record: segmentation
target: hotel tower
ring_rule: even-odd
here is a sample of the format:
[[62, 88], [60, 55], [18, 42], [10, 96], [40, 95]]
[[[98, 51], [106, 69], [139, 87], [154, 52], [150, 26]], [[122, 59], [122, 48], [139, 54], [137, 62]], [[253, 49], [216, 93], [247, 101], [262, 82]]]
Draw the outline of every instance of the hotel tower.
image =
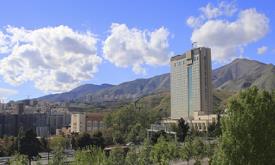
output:
[[192, 120], [194, 112], [198, 112], [198, 114], [206, 115], [211, 114], [213, 106], [212, 86], [211, 75], [212, 68], [211, 67], [211, 48], [200, 47], [194, 48], [189, 51], [185, 52], [184, 54], [175, 56], [171, 58], [171, 75], [171, 119], [178, 119], [182, 118]]

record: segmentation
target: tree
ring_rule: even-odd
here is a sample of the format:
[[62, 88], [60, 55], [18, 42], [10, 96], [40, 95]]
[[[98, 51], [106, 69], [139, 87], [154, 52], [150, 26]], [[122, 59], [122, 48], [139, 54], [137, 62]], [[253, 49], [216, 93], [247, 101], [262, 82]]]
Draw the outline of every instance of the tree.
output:
[[139, 155], [136, 150], [135, 148], [130, 148], [130, 149], [127, 153], [126, 159], [125, 160], [125, 164], [128, 165], [138, 165], [140, 164]]
[[151, 156], [151, 160], [152, 160], [154, 164], [164, 165], [168, 165], [170, 161], [178, 158], [179, 156], [179, 154], [177, 146], [175, 142], [170, 142], [166, 140], [162, 137], [160, 138], [159, 138], [157, 143], [152, 147], [152, 150], [150, 154]]
[[50, 160], [49, 165], [63, 165], [67, 164], [65, 162], [66, 159], [64, 153], [64, 149], [60, 147], [61, 148], [56, 148], [53, 152], [53, 157], [51, 161]]
[[115, 149], [111, 150], [108, 160], [108, 164], [113, 165], [121, 165], [125, 164], [125, 152], [122, 148], [116, 147], [118, 148], [113, 148]]
[[162, 137], [167, 139], [167, 135], [165, 131], [164, 130], [160, 130], [162, 131], [154, 132], [152, 133], [151, 138], [150, 140], [152, 144], [156, 144], [157, 143], [159, 138]]
[[192, 140], [189, 136], [185, 141], [180, 151], [182, 151], [179, 153], [181, 153], [180, 155], [181, 159], [186, 160], [188, 165], [189, 163], [189, 162], [192, 158], [194, 153], [194, 149], [193, 147]]
[[140, 123], [136, 123], [138, 124], [133, 125], [130, 130], [130, 131], [127, 136], [127, 140], [128, 142], [132, 142], [136, 144], [138, 144], [142, 142], [146, 135], [146, 133], [145, 129], [143, 129]]
[[185, 138], [187, 135], [189, 128], [187, 121], [186, 123], [185, 120], [183, 118], [180, 118], [179, 122], [178, 120], [178, 133], [177, 131], [178, 141], [180, 142], [184, 142]]
[[92, 145], [92, 140], [90, 134], [86, 133], [82, 133], [84, 134], [80, 134], [76, 141], [77, 147], [82, 149], [90, 145]]
[[236, 165], [247, 164], [275, 164], [275, 97], [274, 93], [271, 94], [265, 91], [259, 91], [255, 86], [244, 91], [241, 91], [238, 95], [234, 97], [229, 101], [228, 108], [226, 114], [222, 119], [222, 134], [219, 141], [218, 147], [214, 155], [212, 163], [221, 165], [226, 164], [232, 164]]
[[105, 141], [103, 137], [103, 135], [101, 131], [98, 131], [94, 133], [92, 139], [92, 145], [96, 146], [97, 147], [104, 148], [105, 144], [104, 145]]
[[28, 164], [28, 160], [27, 156], [23, 155], [21, 155], [17, 153], [16, 155], [15, 153], [14, 157], [13, 155], [10, 161], [9, 162], [10, 165], [27, 165]]
[[87, 165], [91, 164], [102, 165], [107, 165], [107, 158], [103, 150], [100, 148], [90, 146], [85, 149], [76, 151], [74, 158], [74, 163], [72, 164], [79, 165]]
[[150, 143], [147, 139], [143, 142], [145, 143], [143, 144], [139, 154], [139, 159], [140, 165], [145, 165], [152, 164], [152, 160], [151, 162], [150, 158], [151, 148]]
[[54, 136], [52, 137], [51, 138], [49, 143], [50, 149], [51, 149], [55, 151], [56, 150], [61, 150], [59, 149], [64, 150], [66, 147], [66, 142], [67, 144], [66, 140], [67, 141], [65, 137], [61, 136]]
[[198, 139], [200, 138], [195, 138], [192, 143], [193, 152], [193, 156], [195, 160], [195, 164], [198, 165], [202, 164], [200, 162], [203, 157], [207, 155], [206, 151], [206, 147], [202, 140]]
[[23, 138], [21, 139], [20, 140], [20, 146], [19, 150], [20, 154], [27, 155], [29, 162], [29, 164], [31, 164], [31, 160], [39, 155], [40, 147], [40, 143], [38, 139], [36, 137], [36, 133], [32, 130], [27, 130]]
[[0, 156], [9, 156], [14, 154], [17, 149], [17, 141], [19, 140], [14, 137], [7, 137], [5, 136], [2, 140], [1, 138], [0, 149]]

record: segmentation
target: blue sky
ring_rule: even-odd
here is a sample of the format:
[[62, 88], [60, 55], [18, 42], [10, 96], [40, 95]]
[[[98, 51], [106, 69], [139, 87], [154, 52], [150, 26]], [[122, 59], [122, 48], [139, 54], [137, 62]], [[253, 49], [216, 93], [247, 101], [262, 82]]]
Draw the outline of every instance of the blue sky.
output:
[[[82, 0], [76, 1], [65, 0], [53, 1], [49, 0], [45, 1], [16, 1], [0, 1], [0, 98], [12, 99], [16, 100], [28, 97], [36, 97], [51, 93], [66, 91], [78, 85], [88, 83], [100, 84], [105, 83], [115, 84], [139, 78], [146, 78], [169, 72], [169, 67], [167, 60], [170, 56], [182, 53], [191, 48], [191, 41], [197, 41], [200, 45], [213, 47], [212, 54], [212, 66], [216, 68], [229, 62], [238, 57], [243, 57], [267, 63], [275, 64], [274, 26], [275, 10], [275, 2], [271, 0], [263, 2], [258, 0], [242, 1], [159, 1], [153, 0], [149, 1], [143, 0], [135, 1], [121, 0], [113, 1], [109, 0], [87, 1]], [[70, 39], [65, 41], [64, 38]]]

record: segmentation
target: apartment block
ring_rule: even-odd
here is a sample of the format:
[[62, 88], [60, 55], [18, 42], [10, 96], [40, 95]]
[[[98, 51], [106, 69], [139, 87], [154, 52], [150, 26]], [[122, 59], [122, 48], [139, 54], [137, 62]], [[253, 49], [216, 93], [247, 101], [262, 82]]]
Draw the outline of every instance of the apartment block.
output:
[[83, 132], [87, 132], [96, 131], [104, 127], [103, 121], [104, 113], [92, 112], [86, 112], [88, 113], [82, 112], [73, 112], [71, 115], [71, 132], [79, 133]]

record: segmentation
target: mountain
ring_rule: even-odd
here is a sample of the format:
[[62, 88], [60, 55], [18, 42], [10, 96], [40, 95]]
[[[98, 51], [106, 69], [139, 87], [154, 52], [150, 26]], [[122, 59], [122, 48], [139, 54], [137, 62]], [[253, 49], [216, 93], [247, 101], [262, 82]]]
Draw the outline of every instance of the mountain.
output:
[[[170, 77], [169, 73], [146, 79], [139, 79], [119, 84], [120, 85], [111, 85], [107, 84], [99, 85], [95, 85], [91, 84], [83, 85], [68, 92], [59, 94], [49, 95], [39, 98], [40, 100], [57, 101], [64, 101], [77, 100], [81, 102], [97, 103], [100, 102], [111, 102], [132, 100], [148, 95], [155, 93], [164, 92], [169, 92], [170, 88]], [[231, 93], [254, 85], [262, 89], [270, 91], [275, 88], [275, 66], [271, 64], [267, 64], [261, 63], [257, 61], [245, 59], [237, 59], [232, 62], [228, 64], [216, 69], [212, 71], [212, 76], [213, 84], [214, 88], [220, 90], [227, 91]], [[218, 92], [221, 93], [226, 93], [224, 92]]]
[[232, 62], [217, 69], [213, 70], [212, 75], [213, 84], [214, 88], [233, 91], [237, 91], [251, 86], [256, 86], [261, 89], [266, 89], [264, 90], [270, 91], [275, 88], [275, 66], [271, 64], [265, 64], [257, 61], [245, 59], [237, 59]]
[[154, 92], [158, 92], [169, 91], [170, 87], [170, 79], [169, 74], [165, 74], [157, 76], [147, 79], [139, 79], [132, 81], [123, 83], [113, 87], [94, 93], [89, 94], [85, 97], [88, 98], [89, 102], [113, 101], [126, 99], [127, 100], [132, 100], [142, 96], [150, 94]]
[[54, 94], [48, 95], [38, 98], [40, 100], [54, 101], [52, 102], [58, 101], [62, 102], [63, 101], [69, 101], [86, 96], [86, 95], [91, 93], [95, 93], [101, 90], [105, 90], [104, 89], [113, 87], [113, 85], [109, 84], [96, 85], [92, 84], [84, 84], [86, 85], [82, 85], [68, 92], [58, 94]]

